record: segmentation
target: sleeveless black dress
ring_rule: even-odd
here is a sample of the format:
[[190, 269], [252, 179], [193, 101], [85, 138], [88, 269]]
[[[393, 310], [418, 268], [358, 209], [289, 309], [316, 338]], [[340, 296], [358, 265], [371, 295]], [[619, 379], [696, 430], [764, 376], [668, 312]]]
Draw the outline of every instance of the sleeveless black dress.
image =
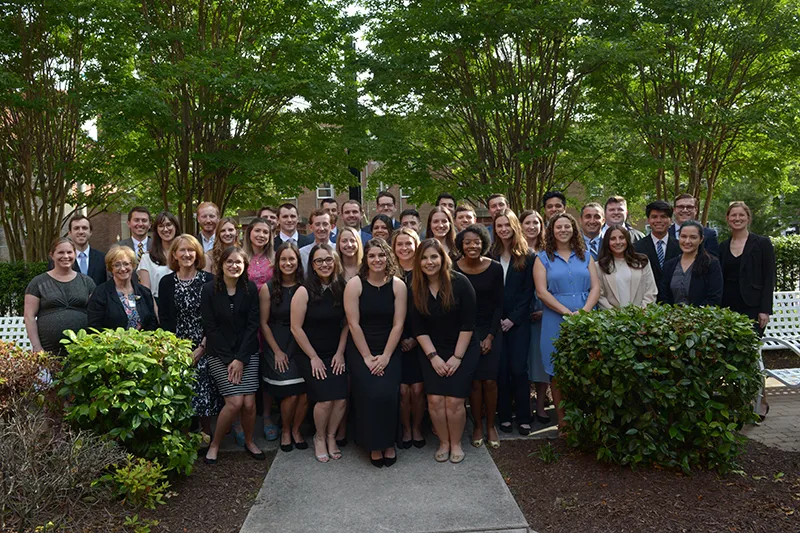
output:
[[[411, 385], [424, 382], [419, 357], [419, 347], [418, 345], [407, 352], [401, 352], [402, 366], [402, 384], [407, 385]], [[410, 308], [406, 315], [405, 325], [401, 340], [413, 337]], [[411, 290], [412, 271], [404, 271], [403, 278], [408, 289]], [[408, 306], [413, 305], [413, 301], [409, 300]]]
[[[273, 397], [280, 399], [306, 393], [306, 385], [298, 364], [294, 338], [290, 329], [291, 301], [299, 285], [289, 287], [281, 287], [281, 303], [276, 305], [276, 298], [271, 298], [270, 305], [269, 326], [278, 345], [288, 357], [288, 369], [282, 373], [275, 369], [275, 355], [269, 345], [264, 340], [264, 361], [262, 365], [262, 378], [268, 391]], [[273, 290], [273, 281], [269, 281], [268, 290]]]
[[[402, 374], [402, 354], [398, 344], [382, 377], [371, 373], [351, 338], [349, 338], [346, 352], [348, 367], [351, 374], [351, 381], [356, 417], [356, 442], [369, 450], [381, 450], [394, 446], [398, 422], [399, 404], [399, 390]], [[394, 315], [394, 293], [392, 280], [379, 287], [375, 287], [362, 279], [362, 291], [359, 301], [360, 325], [372, 355], [379, 355], [383, 353], [392, 328]]]
[[313, 402], [320, 402], [336, 400], [343, 400], [347, 398], [348, 379], [346, 372], [339, 375], [334, 375], [332, 367], [332, 360], [337, 350], [344, 321], [344, 308], [341, 301], [334, 305], [334, 299], [331, 290], [325, 290], [320, 301], [314, 302], [309, 301], [303, 326], [304, 331], [317, 354], [325, 365], [326, 371], [326, 378], [321, 380], [312, 376], [310, 360], [297, 344], [294, 351], [308, 390], [309, 400]]

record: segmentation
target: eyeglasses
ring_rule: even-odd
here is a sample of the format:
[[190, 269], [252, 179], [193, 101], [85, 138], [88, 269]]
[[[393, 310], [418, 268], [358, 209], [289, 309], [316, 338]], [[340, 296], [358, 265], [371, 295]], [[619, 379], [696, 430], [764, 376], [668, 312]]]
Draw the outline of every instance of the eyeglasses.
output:
[[234, 260], [228, 259], [230, 260], [226, 260], [224, 264], [227, 266], [240, 266], [244, 265], [244, 261], [240, 260]]
[[687, 211], [694, 210], [696, 206], [690, 205], [676, 205], [674, 210], [681, 211]]
[[117, 270], [125, 268], [131, 268], [133, 263], [129, 262], [117, 262], [112, 265], [113, 270]]
[[379, 203], [378, 206], [382, 208], [394, 207], [394, 203], [390, 203], [386, 202], [388, 203]]
[[333, 265], [334, 263], [334, 258], [332, 257], [329, 257], [325, 258], [317, 258], [313, 260], [313, 264], [317, 266], [328, 265]]

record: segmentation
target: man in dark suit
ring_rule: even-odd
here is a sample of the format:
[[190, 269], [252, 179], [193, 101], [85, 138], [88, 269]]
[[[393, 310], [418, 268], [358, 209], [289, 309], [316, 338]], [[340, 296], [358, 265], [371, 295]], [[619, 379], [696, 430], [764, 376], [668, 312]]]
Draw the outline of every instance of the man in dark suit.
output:
[[299, 248], [311, 243], [314, 241], [314, 236], [299, 234], [297, 229], [298, 217], [297, 207], [293, 204], [289, 203], [285, 203], [278, 207], [278, 217], [279, 231], [275, 239], [276, 247], [287, 241], [293, 242]]
[[604, 236], [606, 229], [612, 225], [623, 225], [629, 231], [632, 243], [635, 243], [643, 238], [644, 234], [637, 229], [632, 227], [628, 222], [628, 217], [627, 202], [625, 198], [621, 196], [616, 195], [608, 198], [604, 207], [604, 213], [606, 224], [601, 232], [601, 236]]
[[138, 262], [144, 253], [149, 251], [150, 241], [148, 235], [151, 225], [151, 216], [149, 211], [146, 207], [140, 206], [136, 206], [131, 209], [128, 214], [127, 224], [129, 228], [131, 236], [118, 242], [119, 246], [126, 246], [132, 249], [136, 254]]
[[[683, 193], [677, 196], [674, 203], [674, 223], [669, 229], [670, 236], [678, 240], [678, 233], [681, 225], [688, 220], [697, 220], [698, 212], [698, 200], [690, 194]], [[719, 255], [719, 244], [716, 231], [713, 228], [703, 227], [704, 237], [703, 245], [705, 250], [716, 257]]]
[[646, 206], [646, 212], [648, 223], [651, 229], [651, 233], [634, 243], [634, 248], [637, 252], [646, 254], [651, 265], [656, 285], [660, 282], [662, 275], [662, 267], [665, 262], [681, 254], [678, 241], [668, 234], [668, 230], [673, 212], [672, 208], [669, 203], [660, 200], [652, 202]]
[[[73, 265], [73, 270], [88, 276], [98, 285], [104, 282], [108, 279], [108, 274], [105, 264], [105, 253], [99, 250], [90, 247], [89, 242], [92, 232], [92, 225], [90, 220], [86, 216], [80, 215], [75, 215], [69, 221], [69, 231], [68, 235], [75, 245], [76, 249], [76, 260]], [[54, 267], [53, 263], [50, 259], [48, 266], [48, 271]]]

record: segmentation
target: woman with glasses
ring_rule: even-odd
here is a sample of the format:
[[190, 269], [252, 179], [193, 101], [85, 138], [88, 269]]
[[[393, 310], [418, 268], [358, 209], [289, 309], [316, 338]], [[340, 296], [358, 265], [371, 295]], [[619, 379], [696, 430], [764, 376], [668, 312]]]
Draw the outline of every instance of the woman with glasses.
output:
[[345, 348], [348, 332], [343, 303], [344, 282], [341, 273], [341, 263], [330, 245], [324, 243], [313, 246], [309, 254], [310, 269], [303, 283], [296, 291], [291, 304], [291, 331], [296, 343], [296, 356], [307, 387], [310, 401], [316, 402], [313, 411], [316, 433], [314, 437], [315, 459], [322, 463], [340, 459], [342, 454], [336, 441], [336, 432], [345, 413], [348, 388], [348, 380], [345, 371]]
[[133, 273], [136, 267], [136, 254], [132, 249], [126, 246], [113, 245], [107, 253], [105, 259], [107, 269], [111, 272], [113, 278], [96, 287], [88, 304], [88, 327], [99, 329], [114, 329], [118, 328], [148, 330], [156, 330], [158, 326], [152, 293], [148, 288], [133, 280]]
[[140, 284], [151, 290], [156, 303], [158, 303], [159, 293], [159, 285], [161, 278], [173, 272], [169, 266], [169, 253], [172, 242], [176, 236], [180, 234], [180, 225], [177, 217], [167, 211], [163, 211], [156, 216], [155, 223], [156, 229], [148, 252], [143, 255], [138, 265], [137, 272]]

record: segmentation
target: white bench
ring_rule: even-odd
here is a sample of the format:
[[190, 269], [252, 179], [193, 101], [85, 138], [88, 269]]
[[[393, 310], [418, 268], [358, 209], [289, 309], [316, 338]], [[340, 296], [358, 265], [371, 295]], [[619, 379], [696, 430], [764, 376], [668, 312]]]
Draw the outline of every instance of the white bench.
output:
[[[773, 313], [762, 337], [759, 355], [759, 368], [767, 376], [772, 377], [788, 387], [800, 387], [800, 368], [776, 369], [769, 369], [765, 368], [762, 357], [763, 351], [783, 349], [789, 349], [800, 357], [800, 291], [789, 291], [785, 292], [775, 292], [773, 298]], [[759, 392], [756, 402], [756, 410], [760, 412], [763, 389]]]
[[0, 341], [15, 343], [21, 347], [30, 350], [31, 346], [24, 323], [24, 317], [12, 317], [4, 316], [0, 318]]

